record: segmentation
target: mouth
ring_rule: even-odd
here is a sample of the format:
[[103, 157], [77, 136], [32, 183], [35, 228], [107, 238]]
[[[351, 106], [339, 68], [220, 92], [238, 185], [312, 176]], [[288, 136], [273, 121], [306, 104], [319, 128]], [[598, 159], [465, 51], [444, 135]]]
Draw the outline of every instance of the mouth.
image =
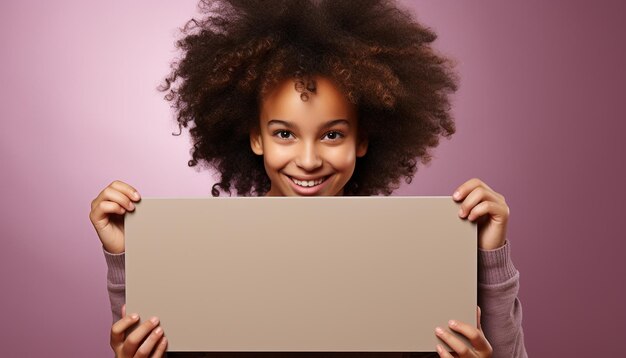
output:
[[312, 187], [320, 184], [324, 182], [330, 175], [328, 175], [317, 179], [307, 180], [298, 179], [294, 177], [288, 176], [292, 181], [293, 182], [298, 185], [304, 187]]
[[301, 195], [313, 195], [317, 193], [325, 187], [328, 180], [332, 175], [329, 175], [315, 179], [311, 180], [301, 180], [287, 175], [295, 192]]

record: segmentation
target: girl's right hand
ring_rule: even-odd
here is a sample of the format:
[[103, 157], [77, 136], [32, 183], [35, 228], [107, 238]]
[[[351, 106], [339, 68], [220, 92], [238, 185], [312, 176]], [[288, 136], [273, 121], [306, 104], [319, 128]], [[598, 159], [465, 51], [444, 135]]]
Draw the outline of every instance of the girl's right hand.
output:
[[162, 357], [167, 347], [167, 339], [164, 335], [163, 329], [159, 326], [159, 322], [156, 316], [140, 325], [133, 331], [127, 335], [126, 332], [129, 328], [138, 322], [139, 318], [137, 314], [126, 316], [125, 307], [125, 303], [122, 307], [122, 318], [112, 325], [110, 345], [115, 353], [115, 358], [140, 357], [149, 357], [153, 358]]
[[135, 207], [132, 201], [139, 201], [140, 197], [137, 191], [131, 186], [123, 182], [116, 180], [102, 190], [96, 198], [91, 203], [91, 209], [89, 217], [102, 243], [105, 250], [111, 253], [117, 254], [125, 252], [124, 225], [124, 215], [126, 211], [133, 211]]

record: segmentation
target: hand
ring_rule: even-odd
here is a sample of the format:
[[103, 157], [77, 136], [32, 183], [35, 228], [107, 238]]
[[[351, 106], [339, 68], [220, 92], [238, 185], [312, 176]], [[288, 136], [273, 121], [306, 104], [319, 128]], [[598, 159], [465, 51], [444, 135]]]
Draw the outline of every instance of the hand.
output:
[[457, 188], [458, 195], [453, 195], [453, 199], [456, 201], [462, 200], [459, 216], [467, 219], [471, 221], [477, 220], [478, 228], [478, 247], [485, 250], [491, 250], [496, 249], [504, 245], [506, 236], [506, 230], [510, 212], [509, 208], [506, 203], [504, 196], [496, 192], [479, 179], [474, 178], [469, 180]]
[[445, 350], [441, 345], [437, 344], [437, 351], [440, 357], [445, 358], [457, 357], [466, 358], [472, 357], [477, 358], [491, 358], [493, 350], [490, 344], [485, 337], [481, 327], [480, 318], [480, 307], [477, 305], [477, 329], [468, 324], [463, 322], [450, 320], [449, 325], [450, 328], [466, 337], [473, 346], [469, 347], [454, 335], [446, 330], [442, 330], [443, 333], [434, 333], [441, 339], [451, 347], [454, 351], [451, 353]]
[[[154, 317], [150, 320], [144, 322], [131, 333], [126, 336], [126, 330], [138, 322], [139, 318], [137, 314], [126, 316], [125, 307], [125, 303], [122, 307], [122, 318], [118, 321], [114, 323], [111, 329], [111, 339], [110, 344], [115, 353], [115, 358], [122, 358], [131, 357], [135, 358], [148, 357], [153, 358], [162, 357], [167, 347], [167, 339], [164, 335], [163, 329], [159, 326], [157, 317]], [[156, 320], [156, 324], [153, 320], [152, 319]]]
[[135, 207], [132, 201], [139, 201], [140, 197], [136, 190], [131, 186], [123, 182], [116, 180], [100, 192], [98, 196], [91, 202], [91, 209], [89, 217], [102, 243], [105, 250], [111, 253], [125, 253], [124, 224], [124, 215], [126, 211], [133, 211]]

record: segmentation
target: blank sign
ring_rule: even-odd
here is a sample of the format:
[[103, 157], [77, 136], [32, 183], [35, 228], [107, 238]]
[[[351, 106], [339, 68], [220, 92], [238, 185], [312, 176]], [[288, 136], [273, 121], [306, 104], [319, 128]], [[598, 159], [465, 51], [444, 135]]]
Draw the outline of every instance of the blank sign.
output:
[[435, 326], [447, 327], [447, 321], [452, 318], [476, 325], [477, 285], [477, 249], [476, 224], [458, 217], [459, 205], [450, 197], [397, 197], [264, 197], [204, 198], [143, 198], [125, 218], [126, 244], [126, 312], [139, 312], [142, 318], [158, 316], [168, 339], [168, 351], [433, 351], [439, 340], [434, 334]]

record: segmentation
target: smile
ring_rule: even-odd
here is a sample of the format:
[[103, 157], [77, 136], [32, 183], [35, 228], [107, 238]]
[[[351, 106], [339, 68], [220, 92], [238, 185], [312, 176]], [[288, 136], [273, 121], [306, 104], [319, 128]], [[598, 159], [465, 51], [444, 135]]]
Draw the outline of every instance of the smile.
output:
[[325, 181], [329, 176], [328, 176], [315, 180], [307, 180], [303, 181], [296, 179], [292, 177], [288, 177], [297, 185], [303, 187], [311, 187], [319, 185]]

